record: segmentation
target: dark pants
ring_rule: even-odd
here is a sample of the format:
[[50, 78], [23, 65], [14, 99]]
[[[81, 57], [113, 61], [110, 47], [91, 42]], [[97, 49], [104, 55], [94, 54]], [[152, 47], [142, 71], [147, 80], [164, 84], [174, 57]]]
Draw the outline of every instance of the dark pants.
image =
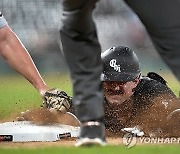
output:
[[92, 17], [92, 12], [95, 6], [95, 2], [98, 0], [62, 0], [63, 8], [63, 19], [62, 17], [63, 25], [60, 31], [62, 44], [65, 57], [69, 66], [73, 84], [73, 101], [77, 116], [81, 122], [84, 121], [88, 121], [93, 120], [100, 119], [104, 116], [103, 105], [103, 98], [102, 85], [100, 81], [100, 75], [102, 71], [101, 59], [100, 54], [101, 56], [101, 50], [100, 45], [98, 41], [94, 23]]
[[134, 11], [139, 17], [146, 28], [157, 50], [162, 58], [165, 62], [170, 68], [180, 82], [180, 0], [125, 0], [126, 2]]

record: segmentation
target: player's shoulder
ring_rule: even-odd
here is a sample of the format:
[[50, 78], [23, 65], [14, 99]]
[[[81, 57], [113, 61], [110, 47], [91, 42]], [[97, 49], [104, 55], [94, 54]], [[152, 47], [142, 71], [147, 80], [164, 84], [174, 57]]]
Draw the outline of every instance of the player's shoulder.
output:
[[156, 96], [160, 94], [164, 94], [168, 95], [167, 94], [175, 97], [175, 95], [172, 90], [168, 87], [166, 80], [161, 76], [158, 74], [154, 72], [149, 72], [146, 76], [142, 76], [138, 85], [135, 91], [137, 95], [138, 94], [141, 93], [143, 95], [151, 95], [151, 97]]
[[141, 77], [141, 81], [144, 81], [142, 82], [147, 84], [145, 85], [151, 85], [155, 83], [157, 84], [155, 85], [161, 85], [167, 87], [167, 81], [160, 75], [154, 72], [151, 72], [147, 73], [147, 75]]

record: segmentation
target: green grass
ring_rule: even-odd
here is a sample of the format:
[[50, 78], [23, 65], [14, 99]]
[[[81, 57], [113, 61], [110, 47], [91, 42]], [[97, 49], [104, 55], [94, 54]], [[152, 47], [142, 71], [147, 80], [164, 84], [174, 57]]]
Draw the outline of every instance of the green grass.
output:
[[[29, 82], [22, 77], [20, 76], [0, 76], [0, 82], [1, 86], [0, 95], [0, 119], [6, 118], [7, 117], [13, 114], [19, 113], [20, 111], [24, 111], [24, 110], [33, 108], [42, 105], [42, 100], [39, 94], [32, 86]], [[61, 76], [57, 75], [53, 75], [51, 76], [45, 76], [43, 77], [48, 85], [51, 87], [56, 87], [64, 90], [70, 95], [72, 95], [71, 87], [71, 83], [69, 77], [66, 75]]]
[[173, 75], [169, 73], [165, 73], [167, 74], [162, 74], [162, 75], [167, 82], [168, 85], [176, 95], [178, 97], [180, 97], [179, 95], [180, 93], [180, 86], [179, 82], [175, 79]]
[[99, 147], [95, 147], [87, 148], [89, 147], [84, 148], [68, 147], [57, 147], [39, 148], [35, 148], [31, 149], [27, 148], [11, 149], [6, 149], [0, 148], [0, 153], [5, 154], [25, 154], [23, 153], [30, 154], [71, 154], [178, 154], [180, 149], [180, 147], [177, 145], [171, 145], [167, 146], [163, 145], [154, 146], [150, 145], [151, 146], [137, 146], [128, 149], [122, 146], [113, 146]]

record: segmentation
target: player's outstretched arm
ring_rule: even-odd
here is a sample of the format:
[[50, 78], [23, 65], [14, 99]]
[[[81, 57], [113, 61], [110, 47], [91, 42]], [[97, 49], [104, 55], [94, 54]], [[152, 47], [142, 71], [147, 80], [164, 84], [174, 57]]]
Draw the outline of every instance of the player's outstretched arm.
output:
[[44, 108], [51, 110], [57, 111], [64, 112], [69, 109], [71, 101], [71, 99], [64, 91], [57, 89], [50, 89], [46, 84], [42, 78], [35, 65], [31, 57], [26, 49], [16, 35], [10, 28], [9, 26], [4, 26], [6, 27], [0, 28], [0, 53], [12, 68], [18, 72], [28, 80], [37, 90], [42, 96], [44, 100], [44, 105], [43, 103]]
[[0, 14], [0, 54], [8, 63], [12, 68], [18, 72], [28, 80], [40, 94], [44, 100], [43, 107], [51, 111], [59, 111], [57, 112], [65, 113], [70, 107], [71, 101], [71, 97], [67, 95], [64, 91], [57, 89], [52, 89], [48, 87], [42, 78], [33, 61], [31, 57], [28, 52], [14, 32], [11, 29], [8, 25], [1, 13]]
[[0, 29], [0, 52], [1, 56], [5, 59], [12, 68], [18, 72], [23, 76], [36, 88], [39, 93], [43, 93], [49, 89], [49, 88], [43, 80], [36, 67], [31, 57], [26, 49], [16, 35], [11, 29], [8, 25]]

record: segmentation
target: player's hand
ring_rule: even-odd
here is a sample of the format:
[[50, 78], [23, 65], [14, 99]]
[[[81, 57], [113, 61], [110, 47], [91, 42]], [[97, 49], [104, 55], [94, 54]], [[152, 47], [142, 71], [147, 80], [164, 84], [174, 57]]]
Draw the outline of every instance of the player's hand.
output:
[[61, 90], [57, 89], [51, 89], [46, 92], [45, 93], [43, 96], [44, 101], [43, 102], [43, 107], [47, 109], [52, 112], [57, 112], [66, 113], [67, 111], [70, 107], [72, 103], [72, 97], [68, 96], [67, 93]]
[[137, 127], [139, 126], [134, 126], [136, 127], [128, 128], [124, 128], [120, 130], [123, 132], [130, 133], [131, 134], [139, 137], [144, 136], [144, 132], [141, 130], [139, 130], [141, 129]]

